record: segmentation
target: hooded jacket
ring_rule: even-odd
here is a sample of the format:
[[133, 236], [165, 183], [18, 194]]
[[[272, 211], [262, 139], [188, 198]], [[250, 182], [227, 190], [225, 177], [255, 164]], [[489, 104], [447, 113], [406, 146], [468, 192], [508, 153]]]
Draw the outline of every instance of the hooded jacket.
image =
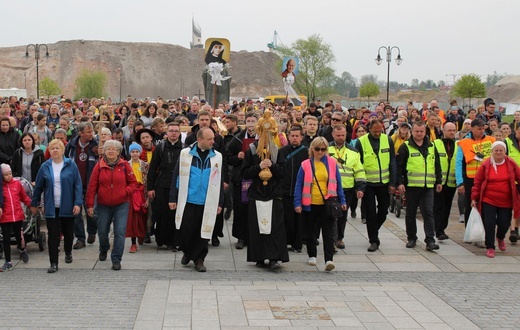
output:
[[0, 223], [5, 224], [3, 223], [15, 222], [20, 221], [25, 219], [25, 214], [22, 208], [20, 203], [23, 202], [26, 206], [30, 206], [31, 200], [27, 195], [20, 181], [13, 178], [10, 182], [3, 181], [3, 187], [4, 205], [2, 215], [0, 219]]
[[[42, 150], [36, 147], [31, 151], [32, 157], [30, 165], [31, 169], [31, 175], [30, 182], [35, 182], [39, 170], [41, 166], [45, 161], [44, 154]], [[18, 148], [15, 152], [12, 158], [11, 163], [12, 173], [14, 177], [22, 177], [23, 169], [23, 162], [25, 154], [26, 154], [23, 148]]]

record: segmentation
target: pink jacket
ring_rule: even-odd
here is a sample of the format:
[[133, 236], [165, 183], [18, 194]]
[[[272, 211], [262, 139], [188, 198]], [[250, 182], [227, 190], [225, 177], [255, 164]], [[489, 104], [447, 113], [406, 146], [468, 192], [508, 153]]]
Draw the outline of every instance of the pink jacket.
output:
[[[482, 199], [485, 193], [489, 174], [489, 171], [493, 168], [491, 164], [491, 158], [487, 158], [480, 166], [476, 175], [471, 193], [471, 200], [477, 201], [477, 207], [480, 213], [481, 211], [481, 207]], [[514, 218], [518, 218], [520, 215], [520, 194], [516, 186], [516, 182], [520, 182], [520, 168], [512, 158], [506, 156], [505, 162], [508, 168], [508, 173], [512, 194], [512, 201]]]
[[25, 191], [20, 181], [13, 178], [10, 182], [3, 181], [3, 186], [4, 206], [1, 218], [0, 219], [0, 223], [4, 223], [21, 221], [25, 219], [25, 215], [21, 205], [21, 201], [22, 202], [29, 207], [32, 200], [27, 196]]

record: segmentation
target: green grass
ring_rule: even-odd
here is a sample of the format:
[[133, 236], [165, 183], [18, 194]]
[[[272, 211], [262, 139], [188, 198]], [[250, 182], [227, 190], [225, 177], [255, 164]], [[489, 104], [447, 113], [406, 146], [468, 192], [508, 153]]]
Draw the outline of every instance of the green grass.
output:
[[514, 118], [514, 115], [506, 115], [502, 116], [502, 122], [506, 122], [509, 123], [513, 122]]

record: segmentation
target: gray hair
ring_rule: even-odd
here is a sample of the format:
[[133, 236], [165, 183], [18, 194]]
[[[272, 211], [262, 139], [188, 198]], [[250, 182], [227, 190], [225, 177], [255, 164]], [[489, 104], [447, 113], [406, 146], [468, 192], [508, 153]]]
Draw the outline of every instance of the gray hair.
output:
[[85, 128], [89, 128], [93, 129], [93, 126], [91, 122], [80, 122], [78, 125], [78, 132], [83, 132]]
[[111, 135], [112, 133], [109, 128], [105, 127], [102, 127], [100, 133], [104, 134], [108, 134]]
[[63, 128], [59, 128], [54, 131], [54, 135], [59, 134], [64, 134], [66, 137], [67, 133]]
[[122, 148], [123, 148], [121, 143], [119, 141], [110, 139], [110, 140], [105, 141], [104, 146], [103, 144], [103, 149], [109, 149], [110, 147], [117, 148], [115, 149], [119, 152], [121, 152]]

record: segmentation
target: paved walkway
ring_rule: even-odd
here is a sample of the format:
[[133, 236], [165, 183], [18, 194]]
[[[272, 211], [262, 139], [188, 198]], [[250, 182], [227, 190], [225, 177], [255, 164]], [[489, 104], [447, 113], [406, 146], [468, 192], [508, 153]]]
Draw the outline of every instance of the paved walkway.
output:
[[[485, 258], [485, 250], [470, 245], [449, 240], [440, 243], [441, 247], [437, 252], [427, 252], [422, 242], [414, 249], [405, 249], [404, 214], [399, 220], [392, 214], [382, 230], [380, 251], [367, 253], [366, 229], [359, 219], [349, 219], [345, 240], [347, 248], [338, 252], [333, 258], [337, 268], [331, 273], [323, 272], [323, 254], [318, 247], [318, 266], [307, 266], [307, 254], [290, 252], [290, 262], [283, 264], [280, 272], [270, 272], [246, 262], [246, 250], [234, 250], [234, 239], [229, 240], [232, 220], [226, 222], [227, 233], [220, 247], [211, 247], [206, 263], [207, 273], [195, 273], [192, 264], [183, 267], [180, 263], [182, 254], [156, 248], [153, 244], [142, 246], [136, 254], [125, 253], [121, 272], [110, 271], [111, 261], [97, 262], [97, 243], [73, 252], [74, 262], [69, 265], [60, 260], [60, 272], [47, 275], [48, 257], [46, 252], [39, 252], [35, 243], [29, 244], [30, 258], [28, 265], [18, 261], [13, 271], [0, 274], [0, 313], [3, 327], [42, 328], [82, 327], [86, 328], [189, 329], [297, 328], [314, 329], [329, 327], [356, 329], [388, 329], [397, 328], [440, 329], [517, 328], [520, 323], [520, 288], [520, 246], [508, 244], [508, 252], [498, 252], [495, 259]], [[453, 218], [447, 233], [457, 241], [464, 227]]]

